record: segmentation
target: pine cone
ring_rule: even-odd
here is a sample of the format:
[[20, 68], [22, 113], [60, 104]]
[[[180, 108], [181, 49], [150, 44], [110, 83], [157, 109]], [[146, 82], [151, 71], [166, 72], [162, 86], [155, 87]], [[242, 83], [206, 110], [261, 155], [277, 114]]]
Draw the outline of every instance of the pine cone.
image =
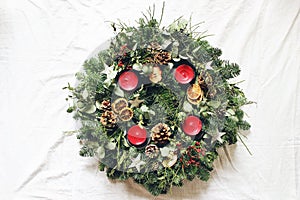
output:
[[150, 158], [154, 158], [158, 156], [159, 154], [159, 149], [156, 145], [152, 144], [151, 144], [147, 146], [146, 145], [145, 152], [146, 156], [148, 156]]
[[100, 109], [104, 111], [111, 111], [111, 104], [110, 100], [105, 100], [101, 102]]
[[152, 140], [158, 145], [163, 145], [167, 143], [168, 142], [171, 135], [172, 134], [168, 125], [163, 123], [159, 123], [151, 129], [152, 136]]
[[115, 114], [111, 111], [106, 111], [101, 115], [100, 120], [101, 124], [107, 128], [113, 128], [115, 127], [117, 122], [117, 118]]
[[164, 65], [168, 64], [169, 61], [171, 61], [171, 54], [168, 52], [162, 51], [157, 52], [154, 56], [154, 62], [157, 64]]

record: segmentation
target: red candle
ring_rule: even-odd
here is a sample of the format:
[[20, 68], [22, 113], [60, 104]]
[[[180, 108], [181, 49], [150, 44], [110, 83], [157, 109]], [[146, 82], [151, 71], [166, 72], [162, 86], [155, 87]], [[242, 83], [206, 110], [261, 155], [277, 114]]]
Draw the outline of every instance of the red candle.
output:
[[198, 117], [194, 116], [188, 116], [184, 121], [183, 125], [182, 123], [182, 128], [184, 132], [188, 135], [192, 136], [196, 135], [201, 131], [202, 127], [202, 123], [201, 121]]
[[138, 84], [138, 79], [137, 75], [133, 72], [131, 71], [126, 71], [128, 72], [123, 72], [120, 76], [118, 82], [119, 85], [123, 90], [130, 91], [136, 88]]
[[195, 74], [195, 73], [192, 67], [188, 65], [184, 64], [183, 64], [179, 66], [178, 66], [175, 71], [175, 77], [176, 81], [182, 84], [186, 84], [190, 82], [194, 78]]
[[137, 146], [141, 145], [146, 141], [147, 137], [147, 133], [146, 129], [142, 128], [138, 125], [134, 125], [136, 126], [132, 126], [128, 131], [127, 136], [128, 141], [133, 145]]

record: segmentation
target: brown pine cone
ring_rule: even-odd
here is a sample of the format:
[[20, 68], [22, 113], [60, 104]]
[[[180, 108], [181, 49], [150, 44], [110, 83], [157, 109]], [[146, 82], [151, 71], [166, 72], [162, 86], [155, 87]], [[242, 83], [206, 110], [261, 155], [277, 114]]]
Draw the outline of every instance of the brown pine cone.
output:
[[146, 146], [145, 151], [146, 156], [148, 156], [150, 158], [154, 158], [158, 156], [160, 151], [159, 152], [159, 148], [155, 145], [153, 144], [149, 144], [151, 145]]
[[100, 120], [101, 123], [104, 127], [109, 128], [113, 128], [115, 127], [117, 122], [117, 118], [115, 114], [113, 113], [115, 112], [110, 111], [106, 111], [101, 115]]
[[159, 145], [163, 145], [167, 143], [168, 142], [170, 137], [172, 133], [171, 134], [170, 128], [167, 124], [161, 123], [159, 123], [151, 129], [151, 133], [152, 141]]
[[104, 111], [110, 111], [111, 109], [111, 104], [110, 100], [105, 100], [101, 102], [100, 109]]
[[153, 60], [154, 58], [154, 63], [162, 65], [167, 65], [171, 60], [171, 54], [168, 52], [162, 51], [160, 51], [155, 54]]

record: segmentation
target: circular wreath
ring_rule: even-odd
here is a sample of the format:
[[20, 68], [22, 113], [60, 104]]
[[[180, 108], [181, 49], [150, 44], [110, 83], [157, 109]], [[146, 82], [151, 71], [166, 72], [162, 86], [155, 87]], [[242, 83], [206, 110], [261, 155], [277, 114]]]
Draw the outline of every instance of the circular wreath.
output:
[[244, 113], [241, 107], [249, 103], [244, 94], [235, 83], [230, 83], [228, 80], [240, 74], [239, 65], [220, 59], [221, 50], [210, 46], [203, 36], [196, 33], [195, 28], [189, 22], [179, 19], [167, 27], [160, 28], [160, 23], [150, 13], [150, 18], [140, 18], [137, 27], [130, 27], [121, 23], [112, 25], [115, 30], [119, 30], [107, 47], [85, 62], [83, 71], [76, 74], [78, 82], [76, 87], [66, 86], [73, 93], [68, 97], [75, 100], [73, 105], [69, 107], [68, 112], [75, 112], [74, 117], [82, 123], [77, 136], [82, 145], [79, 155], [95, 157], [99, 160], [99, 171], [106, 171], [107, 176], [112, 179], [124, 180], [131, 178], [136, 182], [143, 185], [148, 191], [154, 195], [165, 193], [173, 186], [182, 186], [185, 179], [192, 180], [197, 177], [202, 180], [207, 181], [213, 168], [213, 162], [218, 156], [217, 149], [227, 144], [235, 144], [239, 135], [239, 129], [247, 130], [251, 126], [243, 119]]

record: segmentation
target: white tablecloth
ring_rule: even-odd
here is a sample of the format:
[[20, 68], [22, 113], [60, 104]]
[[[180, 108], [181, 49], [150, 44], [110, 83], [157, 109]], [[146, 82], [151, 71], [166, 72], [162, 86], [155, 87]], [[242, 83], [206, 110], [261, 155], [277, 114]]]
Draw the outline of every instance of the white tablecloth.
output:
[[166, 7], [163, 24], [167, 24], [182, 15], [189, 19], [191, 12], [194, 23], [205, 21], [199, 30], [214, 35], [207, 38], [211, 44], [223, 50], [223, 57], [241, 65], [242, 73], [238, 80], [245, 80], [240, 86], [249, 98], [258, 103], [245, 108], [252, 126], [246, 142], [253, 154], [249, 155], [241, 142], [229, 148], [229, 157], [220, 149], [221, 158], [215, 162], [216, 169], [212, 174], [212, 178], [206, 183], [199, 181], [187, 182], [183, 188], [173, 188], [172, 193], [154, 198], [141, 187], [131, 182], [115, 183], [108, 180], [103, 172], [97, 172], [97, 162], [92, 158], [83, 158], [78, 155], [80, 146], [75, 136], [64, 136], [63, 131], [75, 130], [75, 123], [71, 115], [66, 113], [67, 105], [64, 99], [68, 93], [61, 88], [69, 83], [75, 84], [74, 74], [79, 71], [83, 62], [94, 49], [114, 35], [109, 21], [115, 21], [119, 18], [126, 23], [135, 24], [135, 20], [142, 16], [140, 11], [144, 11], [150, 5], [156, 3], [158, 18], [162, 2], [158, 0], [29, 0], [0, 0], [0, 169], [0, 200], [20, 200], [49, 199], [53, 200], [146, 199], [195, 199], [224, 200], [293, 200], [300, 199], [300, 71], [300, 0], [166, 0]]

